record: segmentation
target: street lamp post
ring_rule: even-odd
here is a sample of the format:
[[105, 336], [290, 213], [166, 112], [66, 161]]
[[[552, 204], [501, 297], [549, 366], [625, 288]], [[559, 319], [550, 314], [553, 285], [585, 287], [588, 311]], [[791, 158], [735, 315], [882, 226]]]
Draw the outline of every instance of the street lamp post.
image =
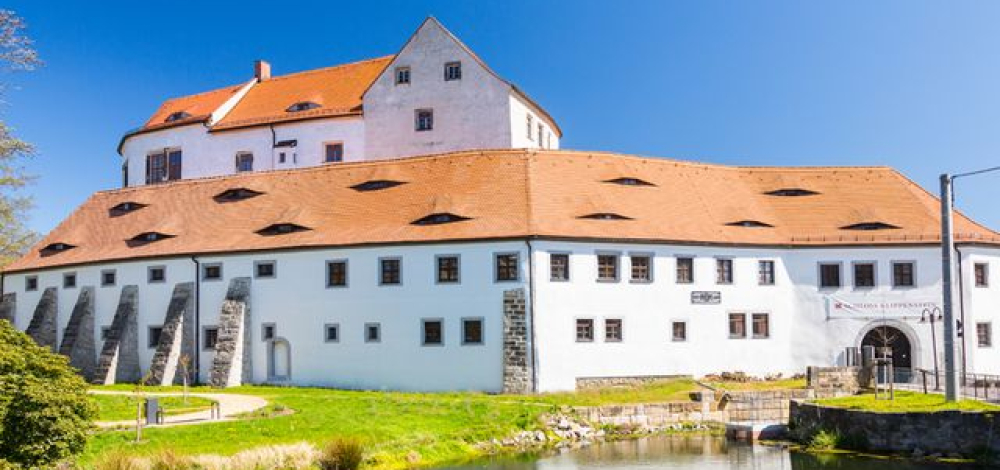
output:
[[932, 349], [935, 379], [935, 391], [940, 391], [940, 383], [939, 362], [937, 350], [935, 321], [941, 319], [942, 312], [940, 308], [936, 307], [931, 308], [925, 308], [922, 312], [920, 322], [923, 323], [929, 321], [931, 329], [932, 343]]

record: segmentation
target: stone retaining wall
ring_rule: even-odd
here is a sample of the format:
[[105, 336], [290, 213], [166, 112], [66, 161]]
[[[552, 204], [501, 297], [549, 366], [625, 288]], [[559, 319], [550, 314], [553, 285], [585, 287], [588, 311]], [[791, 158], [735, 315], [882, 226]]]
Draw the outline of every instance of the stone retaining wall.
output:
[[807, 436], [820, 429], [833, 430], [852, 442], [865, 444], [869, 450], [887, 452], [902, 452], [914, 455], [939, 454], [945, 456], [973, 456], [989, 448], [993, 452], [1000, 452], [1000, 413], [945, 411], [929, 413], [880, 413], [859, 411], [828, 407], [793, 400], [791, 407], [791, 424], [798, 436]]
[[789, 419], [789, 410], [791, 401], [798, 399], [808, 399], [815, 398], [815, 392], [810, 389], [791, 389], [789, 390], [763, 391], [750, 391], [730, 392], [725, 395], [720, 402], [719, 408], [726, 413], [726, 422], [781, 423], [787, 423]]
[[612, 405], [589, 407], [578, 407], [573, 409], [581, 418], [590, 423], [620, 426], [661, 426], [681, 423], [724, 422], [724, 413], [714, 410], [712, 406], [705, 407], [701, 402], [668, 402], [663, 403], [624, 405]]
[[870, 374], [869, 370], [861, 367], [807, 367], [807, 386], [815, 390], [817, 398], [825, 398], [852, 395], [856, 394], [868, 384], [866, 379]]

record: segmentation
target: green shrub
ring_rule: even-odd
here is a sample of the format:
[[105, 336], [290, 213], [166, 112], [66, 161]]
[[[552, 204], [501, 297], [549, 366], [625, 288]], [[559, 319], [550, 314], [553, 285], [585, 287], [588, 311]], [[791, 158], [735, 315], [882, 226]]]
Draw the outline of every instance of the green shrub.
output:
[[352, 438], [337, 438], [326, 444], [321, 450], [317, 463], [321, 470], [357, 470], [363, 461], [364, 451], [364, 446], [360, 440]]
[[831, 450], [835, 449], [839, 446], [841, 439], [839, 432], [832, 430], [822, 429], [815, 433], [810, 440], [808, 446], [812, 450]]
[[6, 461], [25, 467], [44, 467], [78, 454], [84, 449], [97, 411], [96, 407], [87, 394], [87, 384], [68, 363], [66, 358], [37, 345], [30, 337], [14, 328], [5, 320], [0, 320], [0, 453]]

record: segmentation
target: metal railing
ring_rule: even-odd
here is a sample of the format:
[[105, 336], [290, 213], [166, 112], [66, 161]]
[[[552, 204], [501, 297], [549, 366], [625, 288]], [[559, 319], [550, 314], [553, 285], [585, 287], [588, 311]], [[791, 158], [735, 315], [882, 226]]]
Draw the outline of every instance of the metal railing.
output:
[[[896, 388], [902, 390], [918, 391], [925, 394], [934, 393], [944, 393], [945, 376], [942, 370], [935, 374], [934, 370], [921, 369], [895, 368], [892, 379]], [[1000, 402], [1000, 375], [973, 373], [960, 374], [959, 381], [961, 397], [989, 401]], [[884, 374], [876, 374], [875, 379], [881, 384], [885, 383]]]

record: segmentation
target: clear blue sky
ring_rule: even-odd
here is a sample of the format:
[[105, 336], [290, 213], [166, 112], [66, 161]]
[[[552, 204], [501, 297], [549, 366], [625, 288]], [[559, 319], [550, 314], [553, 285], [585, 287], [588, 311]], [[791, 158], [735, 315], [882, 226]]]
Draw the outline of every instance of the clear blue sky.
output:
[[[13, 0], [4, 5], [24, 15], [46, 66], [33, 73], [0, 77], [19, 85], [8, 92], [2, 117], [40, 152], [29, 168], [40, 178], [30, 189], [38, 201], [30, 223], [37, 231], [49, 231], [94, 191], [119, 185], [119, 159], [114, 148], [123, 132], [142, 123], [164, 99], [248, 80], [257, 57], [271, 61], [276, 75], [394, 53], [427, 15], [435, 15], [504, 77], [520, 85], [554, 115], [565, 131], [564, 148], [602, 150], [742, 165], [892, 165], [934, 192], [938, 175], [1000, 164], [1000, 2], [835, 1], [825, 2], [454, 1], [302, 2], [285, 1], [61, 2]], [[1000, 173], [960, 182], [958, 207], [994, 228], [1000, 228]]]

